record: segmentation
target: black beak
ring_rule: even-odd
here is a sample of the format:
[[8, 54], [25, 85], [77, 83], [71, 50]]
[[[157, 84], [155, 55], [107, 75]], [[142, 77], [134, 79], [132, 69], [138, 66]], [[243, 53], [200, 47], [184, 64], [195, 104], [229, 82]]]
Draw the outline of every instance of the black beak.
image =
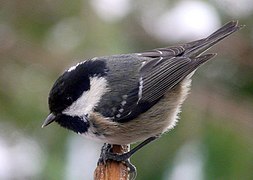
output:
[[55, 120], [56, 116], [52, 113], [50, 113], [42, 125], [42, 129], [43, 128], [51, 123]]

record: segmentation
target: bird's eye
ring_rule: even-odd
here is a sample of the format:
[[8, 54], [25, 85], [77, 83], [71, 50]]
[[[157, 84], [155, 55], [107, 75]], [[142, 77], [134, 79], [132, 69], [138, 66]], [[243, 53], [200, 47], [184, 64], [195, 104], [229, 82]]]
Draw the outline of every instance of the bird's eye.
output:
[[72, 101], [72, 98], [71, 97], [67, 97], [66, 100], [68, 101]]

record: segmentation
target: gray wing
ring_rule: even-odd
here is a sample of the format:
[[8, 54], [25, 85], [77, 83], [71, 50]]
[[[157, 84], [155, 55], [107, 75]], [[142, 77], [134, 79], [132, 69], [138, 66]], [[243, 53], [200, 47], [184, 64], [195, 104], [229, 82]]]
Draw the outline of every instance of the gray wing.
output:
[[192, 72], [198, 68], [199, 66], [215, 56], [215, 54], [209, 54], [201, 55], [212, 46], [236, 31], [237, 31], [244, 26], [239, 26], [237, 21], [231, 21], [206, 38], [195, 41], [181, 45], [172, 47], [161, 48], [141, 53], [136, 54], [139, 59], [145, 59], [148, 61], [144, 61], [142, 66], [139, 71], [139, 81], [135, 88], [132, 89], [127, 95], [122, 104], [118, 105], [117, 110], [114, 116], [114, 120], [120, 122], [125, 122], [130, 120], [136, 117], [150, 108], [160, 100], [166, 92], [172, 89]]
[[[154, 62], [148, 62], [147, 64], [148, 68], [144, 66], [140, 71], [141, 81], [142, 79], [142, 85], [141, 92], [138, 94], [142, 97], [138, 97], [143, 101], [147, 101], [151, 102], [156, 100], [163, 96], [166, 92], [174, 87], [180, 82], [188, 75], [196, 69], [202, 64], [213, 57], [216, 54], [207, 54], [193, 59], [191, 59], [187, 57], [174, 57], [164, 61], [164, 63], [160, 63], [159, 65], [154, 64], [151, 68], [149, 64]], [[153, 60], [153, 61], [157, 61], [158, 60]]]
[[140, 76], [139, 81], [135, 88], [128, 93], [124, 103], [118, 106], [117, 111], [113, 119], [118, 122], [126, 122], [136, 117], [140, 114], [146, 111], [159, 101], [165, 93], [174, 87], [184, 79], [188, 75], [192, 72], [199, 66], [214, 56], [216, 54], [207, 54], [196, 58], [192, 59], [185, 57], [173, 57], [168, 59], [159, 57], [146, 62], [140, 70]]

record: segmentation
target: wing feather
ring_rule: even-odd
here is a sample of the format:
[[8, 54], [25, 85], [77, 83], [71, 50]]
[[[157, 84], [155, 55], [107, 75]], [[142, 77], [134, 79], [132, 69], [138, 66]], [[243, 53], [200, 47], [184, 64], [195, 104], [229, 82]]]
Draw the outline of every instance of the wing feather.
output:
[[130, 91], [127, 95], [127, 97], [124, 101], [125, 103], [119, 105], [117, 109], [117, 113], [115, 113], [114, 120], [120, 122], [125, 122], [132, 119], [136, 117], [140, 114], [146, 111], [161, 99], [165, 93], [172, 89], [185, 78], [191, 73], [196, 70], [199, 66], [207, 61], [212, 58], [216, 54], [208, 54], [202, 55], [204, 52], [217, 43], [231, 34], [237, 31], [244, 26], [239, 26], [237, 21], [231, 21], [206, 38], [195, 41], [190, 42], [182, 45], [170, 47], [156, 49], [140, 53], [136, 53], [137, 60], [142, 62], [143, 64], [139, 72], [140, 77], [139, 82], [134, 89], [130, 90]]
[[[171, 58], [166, 61], [158, 66], [154, 66], [150, 69], [149, 73], [145, 70], [143, 75], [141, 72], [140, 74], [142, 82], [142, 87], [140, 90], [140, 82], [138, 86], [127, 95], [126, 104], [118, 106], [118, 112], [114, 118], [114, 120], [120, 122], [124, 122], [129, 120], [135, 117], [144, 112], [154, 105], [165, 93], [174, 87], [199, 66], [214, 56], [214, 54], [206, 54], [208, 55], [201, 56], [195, 59], [191, 59], [186, 57], [177, 57]], [[146, 66], [150, 66], [147, 62]], [[141, 68], [145, 68], [145, 65], [144, 66]]]

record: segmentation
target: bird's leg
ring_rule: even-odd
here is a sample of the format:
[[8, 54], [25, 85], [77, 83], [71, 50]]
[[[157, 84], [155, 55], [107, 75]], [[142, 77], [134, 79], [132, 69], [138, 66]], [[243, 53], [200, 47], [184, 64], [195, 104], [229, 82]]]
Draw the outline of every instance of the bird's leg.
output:
[[136, 152], [144, 146], [148, 144], [153, 141], [159, 137], [159, 135], [157, 136], [153, 136], [147, 139], [138, 145], [128, 152], [126, 153], [120, 154], [112, 153], [111, 150], [111, 145], [109, 144], [104, 144], [104, 146], [102, 148], [100, 157], [99, 162], [105, 163], [106, 161], [107, 160], [122, 161], [127, 165], [130, 170], [130, 172], [135, 172], [136, 170], [136, 168], [130, 163], [129, 158]]
[[139, 150], [144, 146], [148, 144], [158, 138], [160, 136], [155, 136], [151, 137], [147, 139], [141, 143], [139, 144], [131, 150], [128, 152], [123, 154], [119, 154], [111, 153], [110, 152], [106, 155], [107, 157], [107, 159], [111, 159], [117, 161], [124, 161], [130, 158], [133, 154]]
[[106, 160], [110, 159], [108, 158], [107, 157], [108, 152], [109, 153], [113, 153], [111, 152], [112, 148], [112, 145], [107, 143], [104, 143], [104, 144], [101, 149], [101, 152], [100, 157], [98, 161], [98, 163], [101, 163], [106, 164]]

